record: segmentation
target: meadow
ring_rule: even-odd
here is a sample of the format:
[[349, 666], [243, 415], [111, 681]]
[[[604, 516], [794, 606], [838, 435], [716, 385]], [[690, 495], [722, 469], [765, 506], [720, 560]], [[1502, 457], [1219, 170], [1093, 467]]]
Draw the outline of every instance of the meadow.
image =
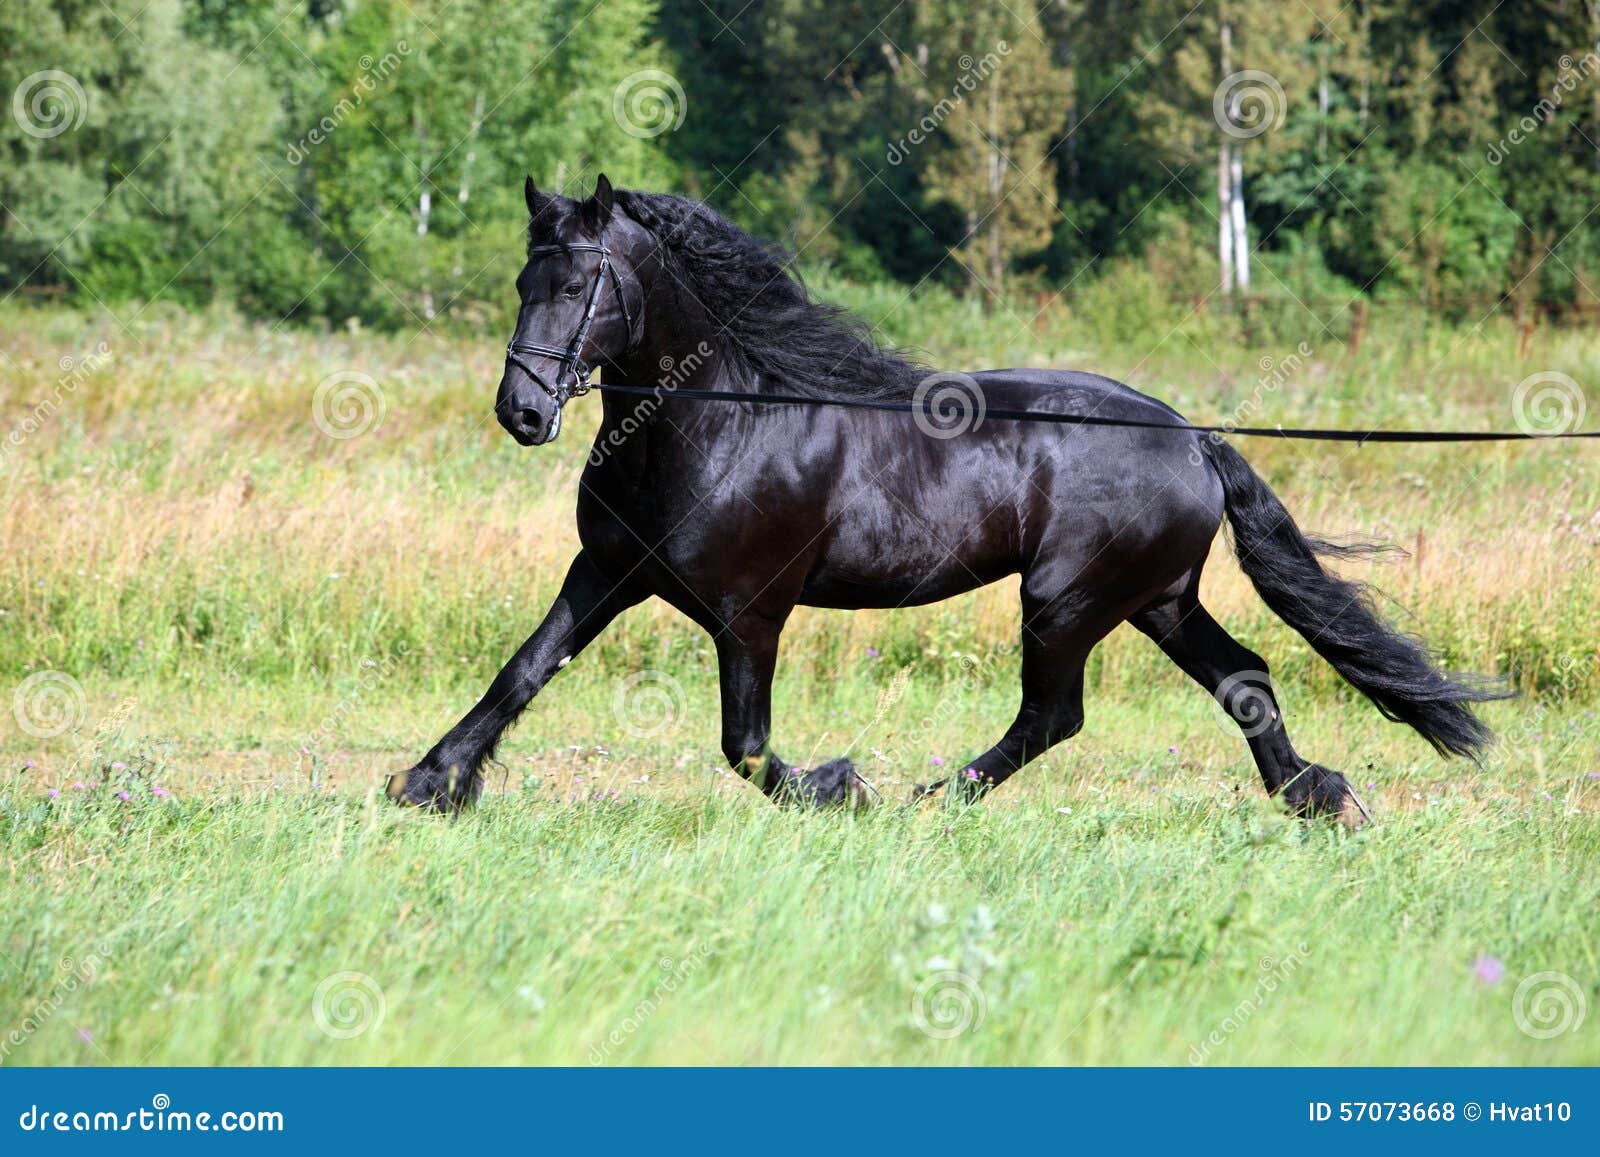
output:
[[[715, 668], [710, 642], [664, 605], [637, 607], [556, 679], [503, 747], [481, 807], [455, 822], [391, 809], [380, 790], [468, 706], [539, 617], [575, 548], [572, 503], [598, 404], [578, 400], [556, 445], [521, 451], [491, 419], [499, 346], [493, 335], [315, 332], [165, 308], [93, 312], [11, 303], [0, 309], [0, 794], [0, 1064], [724, 1063], [1590, 1064], [1600, 1062], [1600, 654], [1600, 462], [1593, 443], [1397, 447], [1237, 442], [1307, 528], [1392, 541], [1404, 552], [1344, 567], [1382, 588], [1389, 613], [1457, 668], [1503, 675], [1522, 695], [1485, 711], [1502, 738], [1482, 765], [1445, 761], [1358, 698], [1255, 598], [1219, 539], [1205, 593], [1217, 617], [1270, 661], [1299, 750], [1349, 774], [1377, 817], [1360, 833], [1287, 819], [1263, 794], [1243, 743], [1204, 695], [1129, 627], [1108, 638], [1090, 665], [1087, 727], [974, 810], [899, 805], [909, 790], [992, 743], [1015, 709], [1015, 582], [925, 609], [851, 614], [803, 610], [787, 630], [776, 692], [775, 743], [798, 762], [850, 752], [886, 801], [859, 814], [776, 811], [725, 769], [717, 749]], [[858, 288], [822, 278], [819, 286], [940, 366], [1063, 365], [1120, 376], [1201, 421], [1484, 429], [1546, 419], [1534, 395], [1600, 416], [1600, 334], [1544, 327], [1528, 345], [1505, 321], [1442, 323], [1376, 308], [1359, 342], [1295, 309], [1252, 321], [1174, 306], [1149, 282], [985, 314], [943, 293]]]

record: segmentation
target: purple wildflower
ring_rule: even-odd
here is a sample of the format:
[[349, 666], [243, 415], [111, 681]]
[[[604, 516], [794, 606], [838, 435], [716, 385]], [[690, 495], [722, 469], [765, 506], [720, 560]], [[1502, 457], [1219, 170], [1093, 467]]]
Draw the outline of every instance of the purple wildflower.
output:
[[1499, 958], [1491, 955], [1482, 955], [1473, 963], [1472, 970], [1477, 980], [1486, 985], [1494, 985], [1499, 983], [1505, 975], [1505, 966]]
[[866, 648], [866, 653], [869, 658], [877, 659], [881, 656], [881, 652], [877, 649], [870, 646]]
[[964, 770], [963, 775], [969, 780], [976, 780], [980, 777], [978, 772], [974, 767], [969, 767]]
[[941, 766], [944, 764], [944, 760], [942, 756], [935, 755], [931, 757], [931, 761], [934, 766]]

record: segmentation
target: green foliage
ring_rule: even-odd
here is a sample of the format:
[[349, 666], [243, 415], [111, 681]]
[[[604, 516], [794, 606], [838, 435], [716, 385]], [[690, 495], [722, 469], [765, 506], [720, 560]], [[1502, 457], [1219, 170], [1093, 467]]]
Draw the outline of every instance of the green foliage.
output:
[[[474, 327], [503, 321], [522, 222], [521, 175], [579, 194], [603, 167], [617, 183], [703, 195], [743, 224], [853, 281], [937, 282], [993, 300], [1032, 286], [1082, 297], [1086, 317], [1107, 309], [1104, 288], [1146, 261], [1168, 293], [1163, 313], [1217, 287], [1218, 160], [1238, 154], [1257, 331], [1278, 332], [1292, 291], [1322, 324], [1353, 290], [1476, 318], [1506, 297], [1516, 309], [1599, 305], [1600, 231], [1583, 226], [1600, 189], [1600, 27], [1583, 5], [1375, 4], [1076, 0], [1035, 10], [916, 0], [889, 9], [855, 0], [607, 0], [325, 0], [14, 0], [0, 9], [0, 90], [20, 112], [0, 120], [0, 287], [62, 290], [105, 303], [231, 301], [255, 316], [341, 325], [353, 320], [416, 333], [446, 315]], [[1230, 136], [1217, 117], [1228, 73], [1264, 74], [1264, 131]], [[1123, 312], [1158, 306], [1144, 287]], [[1161, 249], [1189, 254], [1170, 277]]]

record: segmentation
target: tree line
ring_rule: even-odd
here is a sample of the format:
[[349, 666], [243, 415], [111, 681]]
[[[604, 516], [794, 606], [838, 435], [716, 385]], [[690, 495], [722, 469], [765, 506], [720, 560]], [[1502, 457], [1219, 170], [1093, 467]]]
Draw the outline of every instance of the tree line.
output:
[[84, 0], [11, 0], [0, 12], [0, 268], [4, 292], [67, 293], [87, 301], [226, 301], [262, 317], [403, 327], [500, 319], [517, 259], [525, 171], [543, 186], [578, 194], [602, 168], [618, 183], [701, 196], [745, 226], [852, 280], [938, 285], [989, 299], [1031, 290], [1050, 295], [1114, 277], [1150, 277], [1175, 296], [1280, 295], [1306, 301], [1401, 298], [1445, 313], [1594, 307], [1600, 274], [1600, 0], [1294, 0], [1048, 0], [1043, 6], [931, 0]]

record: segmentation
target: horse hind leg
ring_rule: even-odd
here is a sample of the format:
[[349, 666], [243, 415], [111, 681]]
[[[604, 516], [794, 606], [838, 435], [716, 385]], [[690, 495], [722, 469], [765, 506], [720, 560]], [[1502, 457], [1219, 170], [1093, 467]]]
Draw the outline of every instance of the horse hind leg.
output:
[[1114, 613], [1086, 614], [1081, 605], [1071, 601], [1025, 600], [1022, 637], [1021, 704], [1014, 721], [996, 744], [964, 766], [952, 779], [918, 790], [918, 795], [930, 795], [948, 783], [953, 797], [973, 803], [1011, 777], [1027, 763], [1081, 730], [1085, 719], [1083, 701], [1085, 666], [1090, 651], [1121, 618]]
[[1264, 659], [1232, 638], [1198, 601], [1198, 567], [1189, 582], [1175, 595], [1166, 596], [1131, 616], [1129, 622], [1157, 643], [1173, 662], [1212, 695], [1245, 736], [1268, 793], [1283, 800], [1294, 814], [1329, 816], [1354, 829], [1370, 821], [1370, 813], [1341, 773], [1300, 758], [1289, 739]]

